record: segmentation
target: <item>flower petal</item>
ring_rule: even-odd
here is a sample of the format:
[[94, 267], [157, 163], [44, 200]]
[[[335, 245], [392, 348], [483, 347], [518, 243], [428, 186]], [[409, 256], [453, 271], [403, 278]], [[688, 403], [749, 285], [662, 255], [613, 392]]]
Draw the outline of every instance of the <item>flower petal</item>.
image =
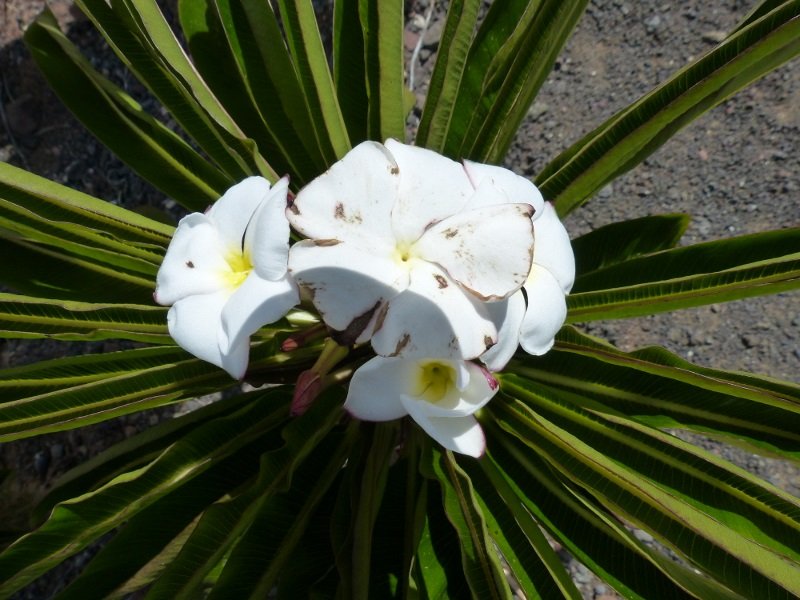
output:
[[218, 230], [221, 242], [228, 252], [235, 250], [241, 252], [245, 231], [254, 213], [269, 192], [270, 184], [264, 177], [254, 176], [247, 178], [228, 189], [222, 197], [205, 213]]
[[411, 243], [418, 239], [430, 225], [458, 212], [474, 192], [473, 188], [461, 164], [430, 150], [400, 143], [396, 140], [388, 139], [385, 146], [393, 156], [399, 168], [400, 176], [399, 197], [392, 211], [392, 224], [395, 237], [399, 242]]
[[394, 297], [409, 284], [406, 270], [399, 269], [389, 247], [382, 247], [377, 241], [366, 247], [356, 242], [343, 242], [330, 245], [322, 245], [310, 240], [305, 240], [293, 245], [289, 254], [289, 270], [301, 288], [311, 294], [314, 304], [327, 325], [337, 331], [345, 331], [358, 319], [374, 313], [388, 300]]
[[414, 246], [414, 251], [425, 260], [438, 264], [458, 283], [484, 300], [506, 298], [519, 289], [526, 280], [531, 266], [533, 249], [533, 229], [530, 217], [532, 208], [526, 204], [503, 204], [465, 211], [448, 218], [430, 228]]
[[159, 304], [170, 305], [183, 298], [196, 294], [205, 294], [222, 290], [225, 286], [223, 275], [231, 270], [224, 258], [224, 252], [216, 228], [206, 215], [199, 213], [192, 213], [181, 220], [170, 243], [157, 275], [155, 298]]
[[288, 257], [290, 228], [286, 215], [287, 196], [289, 180], [286, 176], [275, 184], [256, 211], [245, 233], [245, 248], [255, 271], [261, 278], [274, 281], [282, 279], [286, 273]]
[[241, 343], [232, 347], [224, 355], [220, 350], [218, 339], [222, 311], [230, 294], [226, 291], [209, 294], [195, 295], [179, 300], [168, 310], [168, 326], [170, 334], [180, 346], [195, 356], [224, 369], [235, 379], [241, 379], [244, 375], [247, 367], [249, 354], [249, 344]]
[[390, 301], [384, 318], [376, 326], [376, 330], [372, 337], [372, 345], [376, 353], [385, 356], [426, 357], [441, 357], [445, 359], [470, 359], [478, 356], [496, 342], [496, 329], [484, 310], [482, 303], [456, 285], [441, 268], [417, 259], [412, 270], [409, 288]]
[[415, 367], [412, 361], [394, 358], [374, 357], [356, 370], [350, 382], [344, 408], [356, 418], [369, 421], [386, 421], [404, 417], [407, 413], [401, 401], [401, 394], [406, 393]]
[[541, 193], [530, 180], [502, 167], [464, 160], [464, 168], [473, 185], [477, 190], [486, 180], [490, 181], [497, 187], [503, 190], [511, 203], [527, 203], [534, 207], [533, 219], [537, 220], [545, 203]]
[[524, 295], [520, 290], [504, 301], [487, 303], [486, 308], [498, 331], [498, 342], [483, 354], [480, 359], [490, 370], [496, 372], [502, 370], [515, 353], [519, 345], [520, 329], [526, 310]]
[[251, 273], [228, 300], [221, 313], [221, 325], [218, 343], [223, 354], [229, 352], [231, 348], [243, 344], [248, 345], [250, 336], [263, 326], [276, 321], [285, 316], [288, 311], [299, 303], [299, 290], [291, 277], [285, 277], [277, 281], [272, 281], [260, 278], [257, 274]]
[[534, 263], [546, 268], [558, 281], [564, 293], [570, 293], [575, 277], [575, 260], [568, 233], [560, 220], [552, 203], [547, 202], [545, 205], [540, 218], [534, 221], [534, 235], [535, 239], [534, 252]]
[[520, 344], [525, 351], [534, 355], [541, 355], [547, 352], [553, 345], [555, 336], [565, 321], [567, 310], [565, 297], [562, 289], [555, 277], [546, 269], [535, 264], [525, 285], [525, 290], [527, 294], [527, 309], [520, 330]]
[[485, 451], [486, 442], [482, 429], [473, 415], [458, 417], [430, 417], [422, 409], [421, 402], [407, 397], [403, 397], [404, 405], [409, 414], [420, 427], [430, 436], [445, 448], [456, 452], [478, 458], [482, 456]]
[[[464, 366], [468, 374], [462, 387], [451, 386], [445, 396], [434, 403], [429, 402], [422, 398], [417, 398], [407, 392], [405, 395], [421, 404], [420, 410], [430, 417], [460, 417], [472, 414], [487, 404], [497, 392], [499, 388], [490, 386], [486, 377], [479, 366], [467, 361], [446, 361], [435, 359], [435, 362], [451, 362], [454, 369]], [[415, 361], [421, 367], [430, 361], [424, 359]]]
[[300, 191], [285, 213], [294, 228], [308, 238], [321, 240], [336, 239], [341, 241], [364, 240], [379, 238], [393, 239], [391, 228], [391, 211], [397, 197], [399, 186], [399, 171], [391, 155], [381, 144], [367, 141], [355, 147], [325, 173], [315, 179]]

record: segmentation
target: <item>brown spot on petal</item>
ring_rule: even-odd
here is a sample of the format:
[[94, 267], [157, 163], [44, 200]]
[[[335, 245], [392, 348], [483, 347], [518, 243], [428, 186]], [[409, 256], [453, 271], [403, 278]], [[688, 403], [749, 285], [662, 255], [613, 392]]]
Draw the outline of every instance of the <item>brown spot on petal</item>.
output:
[[410, 339], [410, 335], [406, 332], [400, 339], [397, 344], [394, 352], [391, 356], [396, 356], [400, 354], [405, 347], [409, 345]]
[[435, 277], [434, 278], [437, 282], [439, 289], [443, 289], [448, 287], [448, 284], [446, 280], [442, 275], [437, 274], [433, 276]]
[[454, 237], [458, 234], [458, 230], [453, 228], [449, 228], [445, 230], [444, 229], [443, 234], [446, 239], [450, 239]]
[[186, 266], [191, 269], [195, 268], [195, 267], [194, 263], [190, 260], [186, 262]]
[[314, 245], [324, 247], [334, 246], [340, 243], [340, 240], [334, 239], [318, 239], [313, 241]]
[[345, 220], [345, 214], [344, 207], [343, 203], [339, 202], [335, 204], [334, 219]]
[[398, 166], [395, 165], [390, 167], [390, 173], [393, 175], [398, 175], [400, 171]]
[[487, 335], [485, 336], [484, 337], [484, 344], [487, 350], [493, 346], [494, 346], [496, 342], [489, 336]]
[[383, 303], [380, 308], [376, 316], [376, 320], [374, 328], [374, 332], [378, 332], [382, 327], [388, 312], [389, 307], [389, 303]]

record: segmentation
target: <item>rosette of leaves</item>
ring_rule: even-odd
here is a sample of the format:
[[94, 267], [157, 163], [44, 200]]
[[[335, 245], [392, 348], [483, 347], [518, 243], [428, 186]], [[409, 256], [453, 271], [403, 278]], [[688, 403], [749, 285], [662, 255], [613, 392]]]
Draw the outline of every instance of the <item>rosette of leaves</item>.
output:
[[[344, 388], [331, 388], [301, 418], [288, 416], [293, 381], [316, 360], [322, 342], [284, 353], [280, 343], [299, 326], [291, 318], [264, 329], [253, 340], [250, 380], [279, 385], [239, 394], [228, 375], [175, 347], [166, 331], [165, 310], [151, 302], [154, 279], [173, 228], [4, 164], [0, 166], [0, 249], [0, 281], [16, 292], [0, 294], [0, 321], [4, 338], [135, 341], [130, 350], [55, 359], [0, 373], [0, 442], [61, 431], [227, 389], [223, 399], [131, 438], [69, 472], [32, 512], [30, 528], [0, 554], [0, 596], [8, 596], [102, 537], [106, 544], [59, 598], [120, 597], [140, 589], [146, 598], [382, 597], [511, 597], [503, 562], [528, 598], [580, 597], [551, 542], [556, 541], [624, 597], [783, 598], [800, 596], [800, 505], [795, 497], [666, 431], [698, 432], [792, 461], [800, 459], [800, 391], [797, 385], [760, 376], [698, 367], [658, 347], [627, 353], [569, 324], [637, 316], [794, 289], [800, 285], [800, 228], [791, 228], [677, 248], [687, 217], [666, 215], [615, 223], [573, 241], [579, 272], [564, 326], [551, 353], [538, 358], [520, 354], [500, 376], [501, 392], [479, 415], [489, 449], [479, 461], [443, 451], [407, 420], [373, 425], [343, 418]], [[127, 67], [169, 111], [181, 134], [167, 128], [81, 56], [46, 10], [27, 31], [26, 42], [51, 86], [94, 134], [148, 181], [189, 210], [201, 210], [235, 182], [256, 173], [271, 180], [287, 172], [298, 189], [364, 139], [404, 138], [409, 103], [403, 80], [403, 4], [397, 0], [334, 0], [331, 57], [327, 56], [310, 0], [184, 0], [178, 3], [181, 35], [176, 35], [154, 0], [78, 0], [78, 4]], [[498, 163], [587, 3], [549, 0], [495, 2], [481, 20], [479, 0], [451, 1], [415, 143], [453, 157]], [[634, 167], [693, 119], [800, 52], [800, 1], [763, 0], [722, 42], [552, 159], [535, 181], [564, 217], [620, 174]], [[679, 560], [640, 542], [632, 528], [644, 529]]]

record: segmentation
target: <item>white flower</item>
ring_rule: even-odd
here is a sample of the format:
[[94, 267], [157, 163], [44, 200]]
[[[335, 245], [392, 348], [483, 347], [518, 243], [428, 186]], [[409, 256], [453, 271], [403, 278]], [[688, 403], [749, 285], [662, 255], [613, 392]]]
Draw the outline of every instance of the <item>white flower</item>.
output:
[[[513, 355], [519, 344], [527, 352], [534, 355], [543, 355], [553, 346], [555, 335], [564, 323], [567, 314], [566, 297], [574, 284], [575, 270], [574, 256], [567, 231], [559, 219], [552, 204], [543, 202], [541, 194], [532, 182], [503, 168], [465, 161], [465, 169], [478, 190], [490, 184], [506, 191], [509, 201], [526, 202], [538, 207], [532, 218], [534, 233], [533, 265], [523, 287], [525, 296], [521, 290], [504, 301], [487, 305], [498, 331], [498, 343], [481, 356], [481, 360], [493, 371], [500, 371]], [[496, 196], [489, 196], [486, 201], [493, 202]]]
[[377, 353], [384, 356], [438, 356], [455, 359], [476, 358], [497, 341], [497, 331], [486, 305], [504, 299], [517, 291], [530, 273], [533, 236], [530, 217], [535, 207], [517, 202], [496, 186], [489, 185], [476, 189], [462, 165], [433, 152], [390, 140], [384, 145], [365, 141], [300, 192], [286, 213], [294, 228], [309, 238], [291, 247], [288, 267], [300, 286], [308, 292], [327, 325], [348, 343], [369, 341]]
[[414, 359], [394, 357], [373, 357], [353, 374], [344, 408], [356, 418], [371, 421], [387, 421], [410, 415], [425, 432], [447, 449], [479, 458], [485, 450], [485, 435], [473, 414], [490, 400], [498, 390], [498, 383], [488, 372], [470, 362], [441, 359]]
[[191, 213], [180, 221], [158, 273], [155, 300], [162, 305], [172, 305], [168, 313], [168, 326], [171, 335], [179, 345], [197, 357], [223, 368], [234, 378], [241, 379], [246, 371], [249, 352], [249, 337], [264, 325], [278, 320], [299, 302], [299, 293], [287, 270], [289, 224], [285, 217], [288, 181], [285, 177], [273, 187], [262, 177], [250, 177], [229, 189], [206, 213]]

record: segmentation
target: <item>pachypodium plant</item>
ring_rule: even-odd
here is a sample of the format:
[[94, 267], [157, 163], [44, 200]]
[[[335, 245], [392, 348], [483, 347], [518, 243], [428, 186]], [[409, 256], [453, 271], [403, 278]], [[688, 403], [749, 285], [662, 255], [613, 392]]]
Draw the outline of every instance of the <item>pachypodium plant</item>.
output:
[[[136, 341], [129, 348], [8, 368], [0, 376], [0, 442], [57, 432], [219, 391], [217, 400], [120, 443], [65, 474], [30, 513], [30, 527], [0, 553], [0, 596], [7, 597], [102, 538], [98, 553], [58, 597], [278, 598], [511, 598], [509, 573], [527, 598], [581, 597], [553, 545], [565, 549], [626, 598], [787, 598], [800, 596], [800, 501], [674, 434], [675, 429], [702, 433], [795, 462], [800, 458], [800, 387], [769, 378], [696, 366], [658, 347], [626, 353], [572, 325], [593, 320], [637, 316], [794, 289], [800, 286], [800, 228], [791, 228], [677, 248], [685, 215], [653, 216], [612, 224], [570, 241], [561, 220], [619, 175], [635, 166], [694, 118], [800, 53], [800, 1], [761, 1], [721, 43], [551, 160], [534, 182], [499, 166], [524, 115], [587, 4], [583, 1], [494, 2], [480, 19], [480, 0], [450, 2], [419, 126], [406, 132], [402, 1], [334, 0], [331, 54], [326, 54], [311, 0], [180, 0], [178, 36], [154, 0], [76, 0], [119, 58], [169, 111], [181, 133], [167, 128], [91, 65], [66, 38], [47, 9], [28, 29], [25, 41], [52, 88], [94, 134], [148, 181], [187, 209], [175, 228], [4, 164], [0, 165], [0, 249], [0, 282], [16, 292], [0, 294], [3, 337]], [[641, 543], [636, 528], [650, 533], [663, 548]]]

